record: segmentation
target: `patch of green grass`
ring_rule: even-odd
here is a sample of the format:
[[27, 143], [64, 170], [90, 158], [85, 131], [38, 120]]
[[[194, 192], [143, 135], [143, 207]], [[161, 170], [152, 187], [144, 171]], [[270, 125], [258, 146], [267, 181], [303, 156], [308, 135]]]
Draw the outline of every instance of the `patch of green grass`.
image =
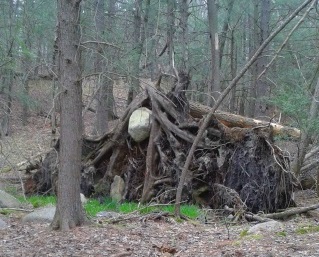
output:
[[[105, 211], [114, 211], [124, 213], [138, 212], [142, 214], [145, 214], [153, 212], [160, 211], [168, 212], [174, 214], [174, 205], [153, 205], [155, 206], [149, 205], [140, 205], [135, 202], [128, 202], [118, 203], [107, 198], [101, 203], [97, 200], [93, 199], [88, 201], [85, 207], [87, 214], [91, 216], [95, 216], [98, 212]], [[181, 205], [181, 214], [191, 219], [195, 219], [199, 216], [200, 212], [199, 208], [194, 205]]]
[[45, 206], [51, 204], [55, 205], [56, 203], [56, 197], [54, 196], [32, 196], [27, 198], [27, 202], [29, 202], [34, 206], [32, 207], [37, 208]]
[[1, 209], [0, 212], [0, 214], [4, 215], [8, 215], [14, 212], [14, 210], [6, 209]]
[[288, 236], [286, 235], [288, 234], [284, 231], [281, 231], [277, 233], [277, 236], [284, 237]]
[[13, 186], [5, 186], [4, 191], [13, 196], [17, 198], [19, 197], [19, 194], [17, 188]]
[[[140, 205], [135, 202], [128, 202], [118, 203], [115, 201], [113, 201], [109, 198], [105, 198], [102, 203], [96, 199], [90, 199], [84, 206], [86, 213], [90, 216], [96, 216], [97, 213], [103, 211], [113, 211], [123, 213], [139, 212], [141, 214], [145, 214], [158, 211], [168, 212], [174, 214], [174, 205]], [[56, 196], [32, 196], [27, 198], [27, 202], [30, 202], [33, 206], [35, 208], [41, 207], [45, 206], [49, 204], [56, 204]], [[201, 212], [197, 205], [181, 205], [181, 214], [191, 219], [195, 219], [199, 216]], [[20, 201], [24, 201], [22, 197], [20, 197]]]
[[119, 212], [124, 213], [130, 213], [139, 209], [138, 203], [132, 202], [125, 202], [121, 204], [120, 204], [118, 208]]
[[248, 229], [246, 229], [240, 232], [240, 237], [242, 238], [248, 235]]
[[319, 232], [319, 226], [317, 225], [318, 226], [310, 225], [306, 225], [308, 226], [303, 226], [298, 228], [295, 232], [298, 234], [305, 234]]

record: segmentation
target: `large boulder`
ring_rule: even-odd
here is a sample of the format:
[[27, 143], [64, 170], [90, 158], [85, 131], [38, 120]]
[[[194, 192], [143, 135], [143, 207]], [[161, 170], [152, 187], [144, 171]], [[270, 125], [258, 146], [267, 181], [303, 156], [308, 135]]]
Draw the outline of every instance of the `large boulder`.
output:
[[140, 142], [144, 140], [149, 137], [151, 125], [151, 116], [152, 112], [148, 109], [144, 107], [141, 107], [133, 112], [129, 120], [128, 131], [129, 135], [132, 137], [135, 142]]
[[11, 195], [2, 190], [0, 190], [0, 208], [20, 208], [21, 206], [21, 205], [20, 201]]
[[117, 174], [114, 178], [113, 183], [111, 185], [110, 195], [112, 199], [112, 200], [117, 201], [121, 201], [123, 196], [125, 187], [125, 183], [123, 179], [119, 176]]
[[51, 223], [53, 220], [55, 214], [56, 208], [55, 206], [45, 206], [47, 207], [40, 208], [28, 214], [22, 218], [22, 222], [29, 223], [27, 222], [44, 223]]
[[274, 233], [283, 231], [284, 230], [284, 226], [283, 223], [273, 220], [274, 221], [270, 221], [257, 224], [253, 226], [248, 230], [248, 234], [263, 234], [269, 232], [274, 232]]

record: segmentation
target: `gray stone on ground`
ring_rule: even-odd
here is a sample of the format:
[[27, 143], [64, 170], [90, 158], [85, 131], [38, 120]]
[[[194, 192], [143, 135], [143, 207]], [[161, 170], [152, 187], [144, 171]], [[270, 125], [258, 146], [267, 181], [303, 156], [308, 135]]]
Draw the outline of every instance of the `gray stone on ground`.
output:
[[248, 234], [261, 234], [269, 232], [280, 232], [284, 230], [284, 226], [281, 222], [275, 221], [269, 221], [267, 222], [260, 223], [258, 224], [253, 226], [248, 230]]
[[121, 201], [123, 196], [125, 187], [125, 183], [123, 179], [120, 176], [116, 175], [114, 177], [113, 183], [111, 185], [110, 195], [112, 199], [112, 200], [117, 201]]
[[100, 211], [102, 212], [98, 212], [96, 215], [96, 217], [102, 217], [108, 219], [114, 219], [119, 217], [120, 215], [119, 213], [111, 211]]
[[2, 190], [0, 190], [0, 208], [20, 208], [22, 204], [21, 205], [20, 201], [11, 195]]
[[0, 229], [4, 229], [8, 227], [7, 223], [0, 218]]
[[22, 222], [29, 223], [27, 222], [44, 223], [51, 223], [53, 220], [56, 208], [55, 206], [45, 206], [47, 207], [40, 208], [26, 215], [22, 218]]
[[151, 116], [152, 112], [148, 109], [144, 107], [141, 107], [133, 112], [130, 117], [129, 121], [128, 130], [129, 135], [132, 137], [135, 142], [140, 142], [149, 137], [151, 125]]

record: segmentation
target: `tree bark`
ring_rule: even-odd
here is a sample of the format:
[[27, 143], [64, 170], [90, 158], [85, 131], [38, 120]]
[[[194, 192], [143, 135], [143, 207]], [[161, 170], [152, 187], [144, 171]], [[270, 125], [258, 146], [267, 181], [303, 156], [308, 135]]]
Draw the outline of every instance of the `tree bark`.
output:
[[60, 92], [59, 92], [61, 103], [61, 131], [59, 155], [59, 166], [57, 192], [57, 206], [54, 218], [51, 225], [52, 229], [58, 229], [65, 231], [84, 224], [86, 219], [80, 198], [81, 159], [82, 143], [82, 95], [80, 61], [80, 50], [79, 52], [80, 40], [79, 20], [80, 12], [80, 0], [67, 1], [63, 0], [58, 0], [58, 50], [59, 52], [58, 61]]

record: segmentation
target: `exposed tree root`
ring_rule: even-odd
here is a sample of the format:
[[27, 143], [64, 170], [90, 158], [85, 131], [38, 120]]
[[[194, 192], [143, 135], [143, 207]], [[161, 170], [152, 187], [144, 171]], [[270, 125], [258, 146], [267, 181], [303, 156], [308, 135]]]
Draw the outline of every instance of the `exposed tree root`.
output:
[[[185, 161], [202, 121], [190, 115], [190, 107], [185, 95], [185, 90], [190, 82], [187, 74], [181, 73], [172, 91], [166, 95], [152, 87], [147, 87], [129, 106], [113, 131], [95, 139], [84, 139], [83, 152], [83, 168], [81, 186], [82, 190], [86, 195], [103, 196], [109, 196], [111, 184], [115, 175], [121, 176], [125, 182], [123, 199], [145, 202], [171, 203], [175, 200], [177, 186]], [[222, 208], [227, 205], [231, 208], [235, 208], [240, 215], [247, 211], [255, 212], [262, 211], [267, 213], [292, 206], [293, 202], [291, 198], [294, 178], [290, 171], [289, 160], [282, 154], [280, 149], [273, 145], [272, 138], [273, 131], [271, 126], [260, 125], [252, 128], [228, 127], [218, 119], [212, 118], [203, 138], [199, 142], [182, 189], [182, 202], [190, 202], [214, 208]], [[152, 112], [152, 123], [149, 138], [139, 143], [134, 142], [128, 133], [128, 124], [131, 113], [139, 107], [149, 108]], [[52, 185], [52, 170], [58, 170], [56, 157], [51, 160], [44, 160], [38, 173], [31, 178], [35, 185], [32, 192], [43, 193], [50, 190]]]

